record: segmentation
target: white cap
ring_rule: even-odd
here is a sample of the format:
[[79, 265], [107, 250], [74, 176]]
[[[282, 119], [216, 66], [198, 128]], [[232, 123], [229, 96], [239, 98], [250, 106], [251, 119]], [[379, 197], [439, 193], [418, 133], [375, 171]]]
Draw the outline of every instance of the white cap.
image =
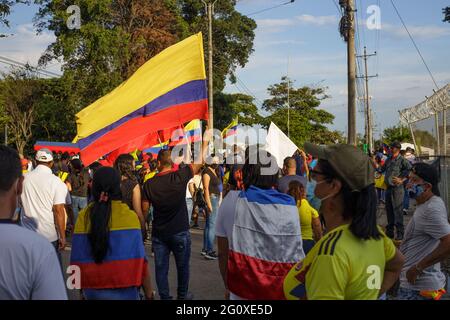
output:
[[37, 153], [35, 158], [37, 161], [47, 163], [53, 161], [53, 156], [52, 152], [48, 149], [43, 148], [45, 149], [40, 149]]

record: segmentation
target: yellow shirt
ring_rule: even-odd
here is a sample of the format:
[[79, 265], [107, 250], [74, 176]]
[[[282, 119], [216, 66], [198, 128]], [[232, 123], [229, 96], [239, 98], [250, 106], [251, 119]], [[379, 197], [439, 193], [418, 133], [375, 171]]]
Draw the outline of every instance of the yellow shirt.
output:
[[319, 216], [318, 212], [312, 207], [306, 199], [302, 199], [301, 201], [301, 205], [300, 206], [300, 201], [298, 201], [297, 205], [299, 213], [301, 229], [302, 239], [307, 240], [313, 240], [313, 236], [312, 221], [313, 218], [318, 218]]
[[155, 171], [148, 173], [150, 174], [145, 175], [144, 179], [144, 183], [148, 180], [154, 177], [157, 173], [156, 169]]
[[343, 225], [331, 231], [317, 243], [304, 259], [293, 267], [286, 277], [284, 283], [285, 297], [290, 300], [306, 299], [311, 300], [377, 300], [380, 287], [383, 281], [384, 270], [386, 263], [394, 257], [396, 249], [392, 241], [383, 232], [381, 239], [361, 240], [354, 236], [349, 229], [349, 225]]

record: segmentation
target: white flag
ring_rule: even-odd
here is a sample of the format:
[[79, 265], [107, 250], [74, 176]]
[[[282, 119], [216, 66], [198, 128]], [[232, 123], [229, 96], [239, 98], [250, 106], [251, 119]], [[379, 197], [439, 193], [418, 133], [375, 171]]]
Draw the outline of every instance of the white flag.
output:
[[283, 162], [286, 157], [291, 157], [295, 152], [298, 148], [276, 125], [272, 122], [269, 129], [266, 139], [266, 144], [265, 149], [273, 155], [276, 159], [278, 165], [281, 169], [283, 166]]

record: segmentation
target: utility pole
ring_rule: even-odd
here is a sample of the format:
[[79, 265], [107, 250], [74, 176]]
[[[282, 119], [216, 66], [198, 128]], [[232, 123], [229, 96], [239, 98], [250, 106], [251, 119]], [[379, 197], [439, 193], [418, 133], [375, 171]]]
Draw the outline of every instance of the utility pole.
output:
[[212, 24], [213, 18], [214, 6], [217, 0], [202, 0], [205, 6], [208, 18], [208, 77], [209, 109], [209, 119], [208, 123], [209, 129], [214, 129], [214, 104], [213, 97], [214, 99], [213, 82], [213, 35]]
[[357, 144], [356, 129], [356, 68], [355, 45], [355, 17], [354, 0], [340, 0], [339, 2], [340, 6], [344, 9], [345, 13], [342, 18], [340, 24], [340, 31], [341, 35], [347, 43], [348, 84], [348, 144], [355, 145]]
[[287, 107], [288, 111], [287, 124], [288, 137], [290, 138], [290, 85], [289, 70], [290, 58], [288, 55], [288, 63], [287, 78], [288, 82], [287, 97]]
[[363, 58], [365, 65], [365, 76], [358, 76], [358, 78], [365, 78], [365, 99], [366, 131], [366, 142], [368, 146], [368, 150], [372, 153], [373, 143], [373, 120], [372, 111], [370, 107], [369, 84], [369, 78], [377, 77], [379, 75], [372, 76], [368, 76], [368, 64], [367, 66], [368, 57], [375, 56], [377, 53], [367, 55], [367, 49], [368, 48], [364, 47], [364, 55], [360, 56], [357, 56], [357, 58]]

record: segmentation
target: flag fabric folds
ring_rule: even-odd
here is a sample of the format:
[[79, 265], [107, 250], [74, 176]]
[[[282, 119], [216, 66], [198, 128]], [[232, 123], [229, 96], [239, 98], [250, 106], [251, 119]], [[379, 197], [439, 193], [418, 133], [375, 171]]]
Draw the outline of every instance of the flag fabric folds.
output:
[[294, 199], [288, 195], [282, 194], [275, 190], [264, 190], [251, 186], [248, 190], [240, 192], [236, 205], [236, 210], [228, 258], [228, 272], [227, 281], [230, 292], [244, 299], [273, 300], [285, 299], [283, 288], [283, 280], [294, 264], [304, 258], [298, 210]]
[[81, 150], [81, 155], [84, 163], [88, 165], [100, 157], [122, 146], [132, 140], [160, 130], [174, 127], [193, 119], [208, 119], [208, 106], [202, 34], [198, 33], [168, 48], [150, 60], [141, 67], [124, 83], [77, 114], [77, 141]]
[[88, 236], [90, 229], [90, 224], [89, 211], [92, 205], [81, 211], [77, 220], [72, 241], [71, 260], [71, 265], [75, 265], [79, 267], [81, 271], [81, 289], [105, 289], [126, 288], [134, 286], [140, 287], [144, 278], [147, 274], [148, 263], [145, 256], [140, 223], [134, 211], [130, 210], [127, 205], [119, 201], [111, 201], [112, 213], [110, 225], [109, 240], [109, 249], [105, 258], [102, 263], [96, 264], [91, 253], [91, 248]]
[[46, 148], [53, 152], [62, 152], [62, 153], [66, 152], [76, 154], [80, 152], [80, 150], [78, 146], [78, 144], [71, 143], [57, 142], [41, 141], [37, 141], [34, 146], [34, 150], [38, 151], [39, 150], [43, 148]]
[[181, 144], [191, 143], [201, 141], [202, 135], [201, 121], [199, 119], [195, 119], [188, 123], [184, 128], [173, 133], [171, 139], [170, 146], [175, 146]]
[[222, 132], [222, 137], [225, 138], [229, 136], [237, 134], [238, 121], [238, 117], [236, 117]]

